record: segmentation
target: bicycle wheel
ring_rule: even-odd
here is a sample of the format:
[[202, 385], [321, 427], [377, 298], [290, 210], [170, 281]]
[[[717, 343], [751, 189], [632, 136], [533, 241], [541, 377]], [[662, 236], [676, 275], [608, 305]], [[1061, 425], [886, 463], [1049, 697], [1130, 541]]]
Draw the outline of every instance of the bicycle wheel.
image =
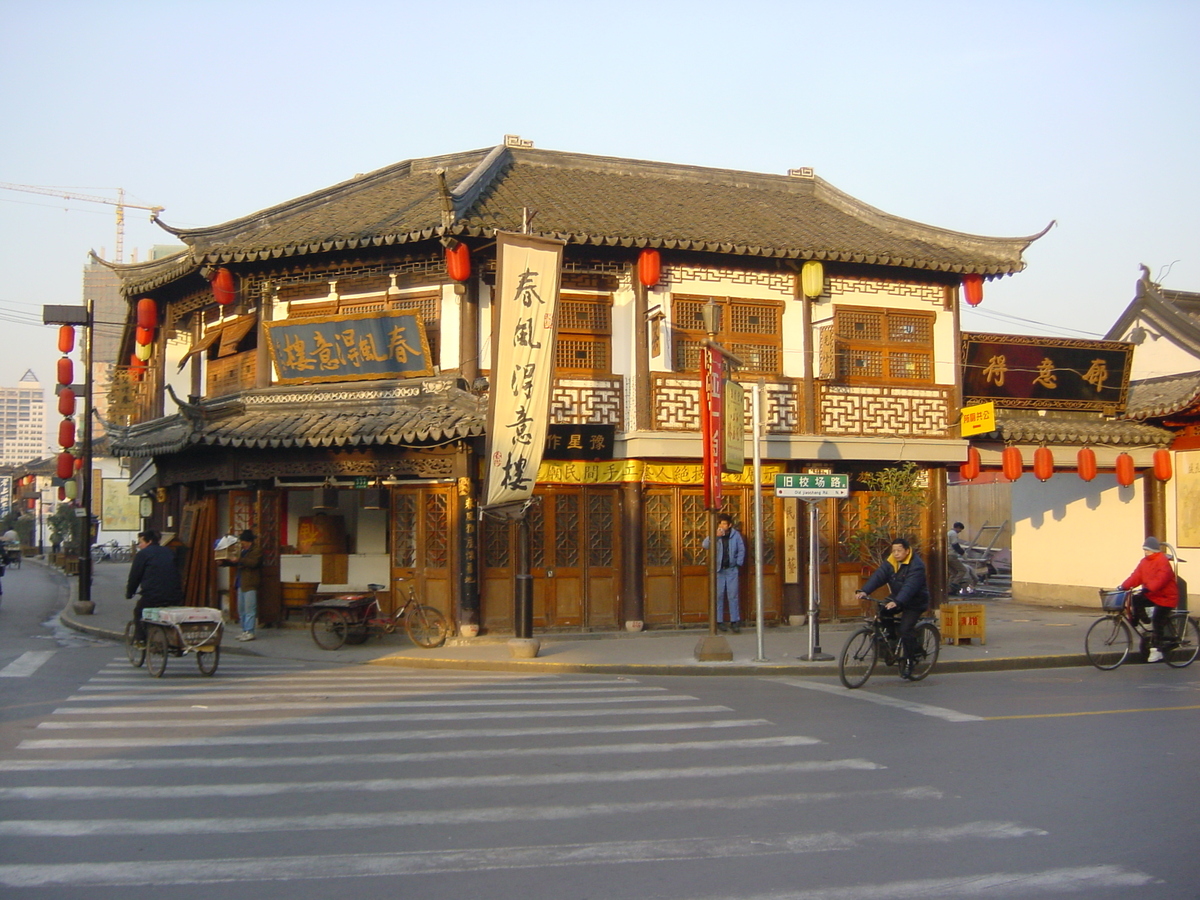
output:
[[918, 656], [910, 677], [911, 681], [919, 681], [926, 677], [935, 666], [940, 652], [940, 635], [936, 627], [930, 623], [925, 622], [917, 625], [915, 635], [919, 642]]
[[311, 624], [311, 632], [314, 642], [324, 650], [338, 650], [345, 642], [348, 630], [346, 619], [337, 609], [325, 609], [318, 612], [314, 617]]
[[439, 610], [429, 606], [411, 606], [404, 618], [405, 630], [411, 640], [416, 644], [425, 648], [434, 648], [440, 646], [445, 640], [448, 633], [448, 626], [445, 618]]
[[124, 641], [126, 654], [129, 661], [134, 667], [140, 667], [144, 664], [146, 656], [146, 648], [144, 642], [140, 647], [135, 643], [136, 628], [136, 623], [131, 620], [126, 624], [124, 635]]
[[151, 675], [157, 678], [162, 676], [166, 669], [168, 650], [166, 631], [158, 627], [153, 627], [148, 630], [146, 645], [146, 662], [147, 668]]
[[1190, 618], [1184, 613], [1176, 613], [1171, 627], [1174, 634], [1174, 645], [1163, 651], [1166, 663], [1171, 667], [1182, 668], [1191, 664], [1200, 652], [1200, 628], [1195, 619]]
[[853, 632], [845, 644], [839, 659], [839, 678], [846, 688], [854, 689], [864, 685], [871, 675], [878, 659], [878, 649], [872, 629], [864, 627]]
[[1095, 621], [1085, 636], [1085, 651], [1090, 662], [1100, 670], [1113, 670], [1124, 662], [1128, 655], [1133, 642], [1133, 636], [1129, 625], [1120, 616], [1106, 616]]
[[196, 651], [196, 658], [199, 671], [206, 676], [210, 676], [214, 674], [218, 667], [220, 654], [220, 644], [213, 644], [211, 650], [200, 650]]

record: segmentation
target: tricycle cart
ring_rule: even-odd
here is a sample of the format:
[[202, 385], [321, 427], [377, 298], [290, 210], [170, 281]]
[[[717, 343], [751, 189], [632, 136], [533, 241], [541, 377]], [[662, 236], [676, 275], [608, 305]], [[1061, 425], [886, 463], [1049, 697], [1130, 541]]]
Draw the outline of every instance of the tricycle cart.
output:
[[[214, 674], [219, 664], [220, 644], [223, 633], [223, 618], [220, 609], [202, 607], [159, 607], [144, 609], [142, 619], [146, 629], [146, 642], [144, 656], [148, 671], [155, 677], [161, 677], [165, 670], [168, 656], [180, 657], [190, 653], [195, 654], [199, 671], [208, 677]], [[131, 651], [130, 660], [136, 666], [142, 661]], [[127, 631], [127, 644], [132, 641], [132, 626]]]

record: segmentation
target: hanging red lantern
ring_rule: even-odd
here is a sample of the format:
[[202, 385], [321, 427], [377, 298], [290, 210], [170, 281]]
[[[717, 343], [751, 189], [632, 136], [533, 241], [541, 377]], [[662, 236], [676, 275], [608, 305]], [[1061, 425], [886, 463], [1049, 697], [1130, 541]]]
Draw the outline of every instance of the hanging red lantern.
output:
[[59, 391], [57, 404], [59, 414], [65, 416], [70, 416], [75, 413], [76, 403], [76, 396], [73, 390], [68, 387], [64, 387]]
[[1002, 453], [1002, 470], [1005, 478], [1011, 481], [1015, 481], [1019, 479], [1023, 473], [1023, 460], [1020, 450], [1014, 446], [1006, 446]]
[[1084, 447], [1077, 453], [1077, 464], [1079, 476], [1086, 482], [1092, 481], [1095, 477], [1097, 473], [1097, 465], [1096, 456], [1093, 450], [1089, 447]]
[[73, 361], [68, 357], [61, 357], [57, 362], [57, 379], [59, 384], [68, 385], [74, 383], [73, 372]]
[[151, 344], [154, 338], [154, 334], [153, 329], [137, 326], [135, 334], [135, 339], [138, 346], [147, 346]]
[[131, 356], [129, 369], [130, 377], [137, 381], [141, 381], [146, 371], [147, 367], [146, 363], [139, 359], [136, 354]]
[[457, 282], [464, 282], [469, 279], [471, 272], [470, 254], [468, 246], [460, 241], [454, 247], [445, 249], [445, 259], [447, 271], [450, 278]]
[[1118, 482], [1121, 486], [1128, 487], [1133, 484], [1135, 477], [1135, 470], [1133, 458], [1127, 453], [1123, 452], [1116, 457], [1115, 465], [1116, 477]]
[[65, 486], [59, 486], [57, 490], [57, 499], [61, 502], [66, 500], [66, 493]]
[[71, 418], [65, 418], [59, 423], [58, 440], [60, 446], [65, 449], [69, 449], [75, 445], [75, 421]]
[[1172, 467], [1172, 463], [1170, 451], [1164, 448], [1160, 448], [1153, 453], [1153, 470], [1155, 478], [1164, 482], [1170, 480], [1173, 474]]
[[962, 280], [963, 292], [967, 303], [972, 306], [977, 306], [982, 302], [983, 296], [983, 279], [982, 275], [972, 273], [964, 276]]
[[70, 453], [65, 450], [59, 453], [56, 463], [56, 474], [58, 478], [65, 481], [73, 476], [75, 469], [75, 457]]
[[76, 473], [82, 470], [84, 463], [83, 457], [76, 457], [74, 464], [74, 469]]
[[74, 349], [75, 343], [75, 331], [73, 326], [69, 325], [62, 325], [59, 330], [58, 341], [58, 347], [59, 351], [65, 354], [70, 352]]
[[211, 285], [215, 301], [221, 305], [229, 305], [235, 302], [236, 296], [236, 283], [233, 273], [222, 267], [215, 271], [211, 280]]
[[1039, 480], [1044, 482], [1053, 476], [1054, 468], [1054, 464], [1053, 455], [1049, 448], [1043, 446], [1036, 449], [1034, 454], [1033, 469], [1035, 475]]
[[661, 260], [659, 251], [652, 248], [646, 248], [641, 251], [638, 260], [638, 277], [641, 284], [646, 287], [652, 287], [658, 284], [661, 276]]
[[157, 306], [154, 300], [150, 298], [142, 298], [138, 300], [136, 308], [136, 320], [138, 328], [145, 328], [153, 331], [157, 326]]
[[981, 463], [979, 451], [973, 446], [969, 446], [967, 453], [967, 461], [959, 467], [960, 475], [965, 481], [972, 481], [979, 477], [981, 469]]

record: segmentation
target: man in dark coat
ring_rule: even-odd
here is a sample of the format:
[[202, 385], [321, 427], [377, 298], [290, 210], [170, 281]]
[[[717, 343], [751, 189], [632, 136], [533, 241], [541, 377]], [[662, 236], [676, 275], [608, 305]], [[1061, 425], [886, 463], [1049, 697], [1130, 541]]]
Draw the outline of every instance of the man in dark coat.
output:
[[134, 610], [135, 630], [135, 640], [144, 643], [146, 638], [145, 627], [142, 622], [142, 611], [147, 608], [183, 605], [183, 590], [174, 552], [160, 545], [158, 532], [146, 531], [138, 534], [138, 550], [131, 565], [126, 588], [126, 599], [131, 599], [140, 588], [140, 596]]
[[899, 613], [899, 633], [904, 653], [900, 676], [906, 680], [910, 678], [920, 647], [914, 631], [921, 614], [930, 606], [930, 596], [927, 584], [925, 566], [917, 553], [911, 549], [909, 542], [903, 538], [894, 538], [889, 556], [855, 595], [859, 600], [866, 599], [870, 593], [886, 584], [889, 588], [890, 595], [883, 608], [885, 615]]

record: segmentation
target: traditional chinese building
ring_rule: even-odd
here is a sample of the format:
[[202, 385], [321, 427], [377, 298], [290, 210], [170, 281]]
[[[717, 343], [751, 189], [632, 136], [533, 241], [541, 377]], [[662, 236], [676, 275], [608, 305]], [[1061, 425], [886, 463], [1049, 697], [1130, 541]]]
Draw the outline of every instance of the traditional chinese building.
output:
[[[774, 475], [785, 472], [846, 472], [859, 488], [848, 502], [826, 504], [820, 524], [826, 594], [835, 614], [861, 579], [861, 564], [842, 549], [869, 509], [860, 476], [904, 461], [915, 464], [930, 495], [916, 539], [940, 559], [947, 470], [963, 462], [967, 445], [958, 434], [960, 289], [1022, 270], [1024, 250], [1035, 237], [977, 237], [897, 218], [840, 192], [805, 168], [774, 175], [539, 150], [513, 137], [502, 146], [400, 163], [222, 225], [169, 231], [189, 249], [164, 260], [118, 268], [131, 313], [122, 378], [130, 397], [118, 451], [142, 465], [137, 487], [156, 496], [156, 522], [192, 547], [188, 587], [196, 602], [213, 602], [225, 587], [206, 550], [217, 535], [250, 526], [263, 535], [269, 570], [265, 614], [297, 583], [323, 591], [406, 577], [459, 624], [499, 632], [511, 630], [516, 538], [510, 523], [478, 515], [488, 391], [510, 390], [514, 373], [493, 371], [496, 347], [521, 336], [497, 331], [496, 233], [533, 233], [563, 242], [549, 428], [532, 511], [535, 624], [540, 629], [671, 627], [707, 621], [699, 359], [706, 340], [715, 339], [741, 362], [733, 378], [763, 396], [762, 483], [755, 485], [751, 467], [724, 479], [724, 502], [750, 540], [761, 526], [766, 616], [777, 619], [802, 612], [806, 535], [797, 502], [774, 497]], [[762, 522], [752, 521], [754, 492], [764, 496]]]

